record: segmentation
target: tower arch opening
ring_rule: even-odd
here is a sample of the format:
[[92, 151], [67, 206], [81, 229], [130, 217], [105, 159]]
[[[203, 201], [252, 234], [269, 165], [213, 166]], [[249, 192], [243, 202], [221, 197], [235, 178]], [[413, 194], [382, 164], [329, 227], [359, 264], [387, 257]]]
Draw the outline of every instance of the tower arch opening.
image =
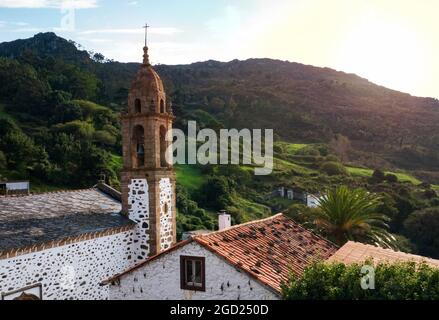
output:
[[132, 159], [133, 167], [137, 168], [144, 167], [145, 161], [145, 139], [144, 130], [143, 126], [139, 125], [137, 125], [133, 128], [132, 141]]
[[167, 128], [166, 130], [165, 126], [161, 126], [159, 130], [160, 138], [160, 166], [163, 167], [167, 167], [168, 165], [166, 158], [166, 154], [167, 146], [166, 138]]
[[163, 99], [161, 99], [160, 102], [160, 113], [165, 113], [165, 104]]
[[135, 99], [134, 106], [134, 112], [137, 113], [141, 113], [141, 103], [140, 99]]

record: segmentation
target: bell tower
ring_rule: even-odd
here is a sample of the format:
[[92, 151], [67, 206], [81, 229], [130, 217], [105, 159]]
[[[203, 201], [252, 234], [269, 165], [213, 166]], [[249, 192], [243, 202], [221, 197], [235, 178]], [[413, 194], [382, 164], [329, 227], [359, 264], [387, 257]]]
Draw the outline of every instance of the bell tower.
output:
[[172, 156], [166, 157], [167, 150], [171, 142], [166, 139], [167, 132], [171, 130], [174, 117], [172, 111], [171, 104], [166, 102], [166, 96], [162, 81], [149, 62], [148, 49], [145, 42], [143, 62], [131, 85], [128, 98], [128, 111], [121, 116], [123, 147], [123, 169], [121, 173], [122, 203], [122, 210], [129, 218], [137, 223], [133, 240], [133, 261], [143, 260], [168, 248], [176, 242], [176, 213], [175, 174], [171, 163], [167, 163], [167, 158], [172, 160]]

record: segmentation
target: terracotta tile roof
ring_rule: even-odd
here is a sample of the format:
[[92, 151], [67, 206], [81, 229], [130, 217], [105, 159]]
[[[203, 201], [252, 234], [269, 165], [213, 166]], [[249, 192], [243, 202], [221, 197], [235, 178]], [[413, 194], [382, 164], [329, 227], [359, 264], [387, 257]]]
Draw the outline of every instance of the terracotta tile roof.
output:
[[432, 266], [439, 267], [439, 260], [429, 258], [417, 255], [394, 251], [390, 249], [386, 249], [366, 244], [349, 241], [343, 246], [333, 255], [326, 261], [333, 262], [341, 262], [346, 264], [357, 263], [361, 263], [368, 259], [373, 258], [374, 262], [399, 262], [406, 261], [425, 262]]
[[130, 220], [118, 213], [121, 211], [121, 203], [97, 188], [83, 190], [55, 192], [17, 197], [0, 197], [0, 255], [8, 250], [37, 245], [48, 242], [90, 233], [98, 233], [110, 229], [115, 229], [135, 224]]
[[337, 247], [333, 244], [299, 225], [299, 224], [281, 214], [267, 218], [239, 225], [224, 230], [196, 236], [178, 243], [172, 247], [121, 273], [101, 283], [108, 284], [158, 258], [194, 241], [198, 243], [230, 264], [242, 270], [273, 291], [279, 294], [281, 290], [281, 283], [287, 280], [291, 271], [298, 275], [302, 273], [305, 267], [317, 259], [325, 260], [337, 251]]
[[290, 272], [300, 275], [309, 264], [317, 260], [325, 260], [335, 253], [337, 249], [335, 245], [301, 226], [281, 213], [269, 218], [235, 226], [225, 230], [204, 235], [196, 236], [193, 239], [211, 251], [220, 256], [233, 265], [243, 270], [264, 284], [280, 293], [281, 283], [287, 280]]

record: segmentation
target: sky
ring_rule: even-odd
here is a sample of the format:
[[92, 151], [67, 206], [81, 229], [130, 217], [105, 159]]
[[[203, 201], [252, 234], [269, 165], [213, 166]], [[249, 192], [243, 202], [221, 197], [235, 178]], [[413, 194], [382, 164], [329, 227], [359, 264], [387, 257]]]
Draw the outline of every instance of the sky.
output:
[[53, 31], [61, 36], [81, 44], [84, 49], [102, 53], [108, 58], [124, 62], [141, 62], [145, 31], [141, 28], [146, 22], [150, 25], [148, 39], [151, 62], [155, 64], [183, 64], [208, 60], [230, 61], [234, 59], [269, 58], [285, 60], [329, 68], [356, 74], [378, 84], [418, 96], [439, 97], [439, 0], [219, 0], [0, 0], [0, 42], [30, 37], [39, 32]]

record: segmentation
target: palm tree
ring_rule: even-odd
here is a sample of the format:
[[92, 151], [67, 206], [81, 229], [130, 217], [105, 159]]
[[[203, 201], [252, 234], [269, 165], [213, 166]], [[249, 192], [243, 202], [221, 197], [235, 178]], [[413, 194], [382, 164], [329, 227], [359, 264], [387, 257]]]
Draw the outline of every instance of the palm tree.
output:
[[330, 238], [339, 245], [343, 245], [346, 241], [351, 240], [375, 244], [389, 248], [395, 248], [396, 244], [396, 239], [387, 231], [389, 218], [383, 214], [377, 213], [377, 208], [383, 199], [379, 196], [368, 192], [362, 189], [350, 189], [345, 186], [341, 186], [328, 192], [320, 201], [320, 209], [316, 213], [315, 223], [317, 227]]

